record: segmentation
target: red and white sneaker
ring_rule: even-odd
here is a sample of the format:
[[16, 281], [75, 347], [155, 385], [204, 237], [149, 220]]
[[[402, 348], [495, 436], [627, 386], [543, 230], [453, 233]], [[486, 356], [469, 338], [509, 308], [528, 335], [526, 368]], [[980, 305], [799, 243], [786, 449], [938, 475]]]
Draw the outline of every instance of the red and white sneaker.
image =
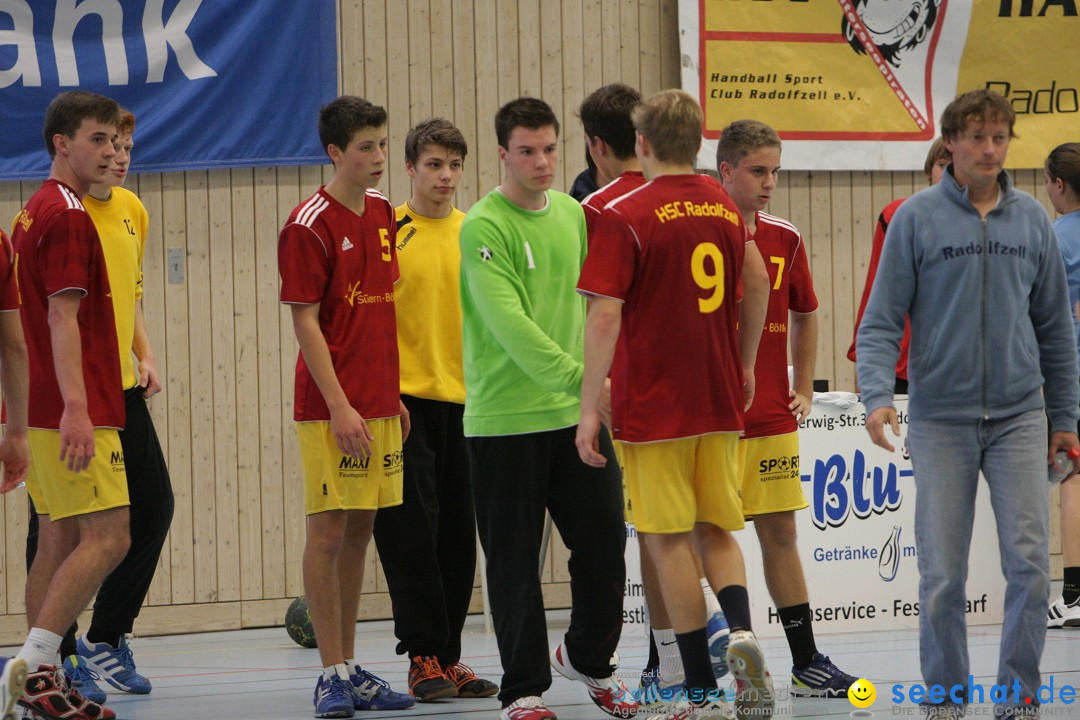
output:
[[500, 716], [501, 720], [557, 720], [556, 714], [545, 706], [541, 697], [537, 696], [526, 696], [519, 699], [502, 709]]
[[90, 701], [69, 686], [62, 668], [43, 665], [27, 676], [26, 686], [19, 705], [31, 711], [35, 717], [45, 720], [115, 720], [116, 716], [113, 711]]
[[626, 719], [632, 717], [637, 713], [638, 705], [636, 694], [629, 690], [618, 675], [613, 672], [609, 677], [595, 678], [587, 676], [574, 669], [570, 663], [564, 643], [560, 643], [550, 654], [550, 661], [555, 670], [568, 679], [581, 682], [585, 685], [592, 700], [601, 710], [612, 716]]

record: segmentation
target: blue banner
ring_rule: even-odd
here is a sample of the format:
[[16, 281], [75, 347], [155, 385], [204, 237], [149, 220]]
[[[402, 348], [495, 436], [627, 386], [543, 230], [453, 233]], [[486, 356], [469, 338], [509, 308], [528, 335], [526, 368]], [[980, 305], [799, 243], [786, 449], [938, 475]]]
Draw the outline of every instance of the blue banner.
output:
[[302, 165], [327, 162], [317, 137], [317, 109], [337, 95], [336, 0], [0, 0], [0, 180], [40, 179], [49, 173], [49, 161], [42, 134], [44, 111], [53, 97], [66, 90], [85, 89], [112, 97], [134, 113], [137, 119], [133, 171], [142, 172], [252, 166]]

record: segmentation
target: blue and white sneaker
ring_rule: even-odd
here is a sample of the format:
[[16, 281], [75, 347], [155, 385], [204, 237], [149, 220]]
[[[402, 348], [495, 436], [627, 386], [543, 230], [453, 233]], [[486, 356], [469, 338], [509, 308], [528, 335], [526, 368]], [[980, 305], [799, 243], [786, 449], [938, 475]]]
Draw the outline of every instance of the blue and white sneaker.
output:
[[729, 671], [726, 660], [727, 651], [730, 633], [729, 626], [722, 611], [717, 611], [708, 619], [706, 627], [708, 638], [710, 657], [715, 678], [719, 679], [725, 676]]
[[0, 720], [15, 720], [16, 716], [14, 712], [17, 701], [22, 697], [28, 674], [26, 662], [18, 658], [0, 657]]
[[151, 692], [152, 686], [149, 680], [137, 672], [132, 653], [125, 638], [121, 638], [119, 647], [114, 647], [104, 642], [93, 644], [87, 642], [85, 635], [77, 639], [77, 651], [80, 658], [96, 680], [103, 680], [115, 688], [124, 692], [136, 694], [147, 694]]
[[642, 673], [639, 688], [639, 705], [643, 708], [652, 708], [658, 705], [667, 705], [680, 698], [685, 688], [684, 682], [679, 682], [668, 685], [663, 684], [658, 670]]
[[352, 718], [354, 714], [354, 698], [353, 689], [350, 683], [335, 673], [328, 677], [324, 674], [319, 677], [314, 694], [315, 718]]
[[812, 662], [804, 668], [800, 669], [792, 667], [791, 696], [802, 697], [847, 698], [849, 687], [859, 679], [845, 673], [836, 667], [829, 658], [820, 653], [815, 653]]
[[368, 711], [399, 710], [411, 708], [415, 703], [415, 698], [408, 694], [396, 692], [390, 689], [389, 684], [380, 678], [356, 665], [350, 674], [349, 681], [354, 698], [354, 709]]
[[77, 655], [71, 655], [63, 660], [63, 666], [69, 685], [87, 699], [100, 705], [104, 704], [107, 699], [106, 692], [97, 684], [93, 675]]

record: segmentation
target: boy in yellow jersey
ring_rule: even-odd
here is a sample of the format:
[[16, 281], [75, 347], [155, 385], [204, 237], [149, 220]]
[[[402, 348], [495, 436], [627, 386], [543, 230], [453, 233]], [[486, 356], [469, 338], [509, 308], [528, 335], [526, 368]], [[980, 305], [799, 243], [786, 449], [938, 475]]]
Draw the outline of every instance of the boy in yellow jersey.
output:
[[459, 232], [465, 215], [452, 204], [468, 148], [463, 134], [446, 119], [432, 118], [409, 130], [405, 143], [405, 167], [412, 181], [412, 198], [396, 208], [398, 260], [401, 278], [394, 288], [402, 399], [410, 414], [411, 430], [403, 446], [403, 504], [381, 510], [376, 516], [374, 534], [392, 602], [399, 653], [409, 656], [409, 691], [421, 702], [450, 697], [487, 697], [498, 692], [498, 685], [478, 677], [461, 660], [461, 634], [471, 599], [475, 569], [476, 527], [462, 419], [465, 395], [462, 365], [462, 321], [459, 290], [460, 259]]
[[360, 666], [354, 657], [355, 636], [365, 557], [377, 510], [402, 503], [401, 446], [409, 431], [408, 413], [400, 401], [393, 284], [398, 280], [394, 210], [387, 199], [375, 190], [384, 170], [387, 142], [385, 109], [356, 96], [341, 96], [322, 108], [319, 115], [319, 140], [335, 167], [332, 180], [293, 210], [280, 234], [278, 252], [282, 302], [289, 305], [300, 350], [296, 366], [294, 410], [304, 477], [307, 524], [303, 563], [304, 587], [323, 667], [314, 695], [315, 717], [352, 717], [355, 710], [398, 710], [413, 706], [413, 697], [392, 691], [385, 682]]
[[[90, 629], [76, 644], [74, 624], [63, 640], [60, 653], [70, 682], [85, 696], [96, 702], [105, 702], [105, 693], [94, 680], [104, 680], [118, 690], [138, 694], [150, 693], [151, 681], [138, 673], [125, 636], [131, 632], [153, 578], [172, 519], [174, 500], [168, 469], [146, 401], [162, 389], [142, 310], [142, 264], [149, 224], [147, 211], [137, 196], [123, 187], [129, 173], [136, 117], [126, 110], [121, 112], [116, 152], [104, 182], [93, 184], [83, 203], [97, 230], [109, 275], [127, 419], [119, 435], [129, 481], [131, 549], [117, 568], [106, 578], [97, 594]], [[32, 563], [37, 541], [38, 518], [32, 505], [27, 545], [28, 564]]]

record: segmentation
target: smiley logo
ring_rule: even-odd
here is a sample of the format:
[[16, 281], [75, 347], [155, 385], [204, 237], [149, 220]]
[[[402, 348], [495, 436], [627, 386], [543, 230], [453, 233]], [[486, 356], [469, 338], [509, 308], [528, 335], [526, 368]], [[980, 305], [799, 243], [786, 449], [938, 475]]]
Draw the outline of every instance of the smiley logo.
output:
[[860, 678], [848, 688], [847, 696], [852, 705], [857, 708], [866, 708], [873, 704], [876, 697], [876, 688], [871, 682], [863, 678]]

